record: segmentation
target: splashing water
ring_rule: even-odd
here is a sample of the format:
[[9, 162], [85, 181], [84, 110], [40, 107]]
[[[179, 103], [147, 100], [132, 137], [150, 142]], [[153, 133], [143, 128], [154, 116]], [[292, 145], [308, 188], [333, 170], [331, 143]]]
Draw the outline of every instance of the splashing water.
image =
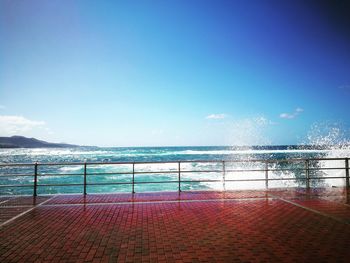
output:
[[349, 138], [347, 138], [345, 130], [340, 124], [334, 123], [324, 122], [326, 123], [317, 123], [312, 125], [310, 130], [307, 136], [307, 140], [305, 144], [314, 145], [320, 148], [334, 150], [345, 149], [345, 150], [350, 148], [350, 143]]
[[[93, 148], [55, 149], [0, 149], [0, 163], [33, 163], [37, 161], [42, 163], [51, 162], [102, 162], [153, 162], [202, 160], [207, 161], [219, 161], [215, 163], [181, 163], [182, 176], [182, 180], [217, 180], [217, 182], [191, 182], [181, 183], [182, 190], [222, 190], [224, 185], [222, 179], [223, 160], [227, 161], [225, 179], [230, 180], [257, 179], [265, 180], [265, 163], [249, 161], [254, 159], [271, 160], [277, 161], [268, 164], [268, 175], [270, 179], [289, 178], [293, 180], [279, 181], [269, 181], [269, 187], [305, 187], [305, 161], [289, 163], [285, 160], [296, 158], [341, 158], [350, 157], [350, 145], [341, 126], [326, 124], [313, 125], [305, 140], [302, 144], [295, 146], [222, 147], [155, 147], [133, 148]], [[341, 186], [345, 184], [344, 179], [327, 178], [345, 176], [344, 160], [329, 160], [325, 161], [311, 161], [310, 168], [340, 168], [335, 170], [317, 170], [310, 173], [312, 179], [310, 185], [314, 187], [335, 186]], [[99, 173], [95, 175], [88, 175], [88, 183], [109, 183], [113, 182], [124, 183], [131, 182], [132, 165], [92, 165], [88, 167], [88, 174]], [[61, 184], [82, 183], [83, 167], [78, 165], [72, 166], [64, 165], [60, 166], [40, 166], [39, 174], [60, 174], [55, 176], [39, 177], [39, 184]], [[6, 174], [33, 174], [33, 165], [28, 168], [0, 168], [0, 185], [9, 185], [18, 184], [29, 185], [29, 187], [13, 188], [0, 188], [0, 195], [9, 194], [32, 194], [33, 179], [29, 176], [25, 177], [18, 176], [6, 177]], [[158, 173], [138, 174], [134, 180], [138, 182], [177, 181], [177, 164], [166, 163], [164, 164], [146, 164], [137, 166], [135, 171], [155, 172], [170, 171], [175, 173], [165, 174]], [[177, 183], [155, 184], [140, 184], [136, 186], [136, 192], [159, 191], [177, 191]], [[225, 190], [240, 189], [260, 189], [265, 187], [265, 181], [254, 182], [226, 181]], [[101, 186], [88, 186], [88, 193], [109, 192], [131, 192], [131, 185], [105, 185]], [[38, 194], [71, 193], [82, 193], [82, 186], [58, 187], [47, 187], [41, 186]], [[257, 129], [251, 127], [250, 135], [254, 137], [257, 133]], [[205, 170], [216, 170], [216, 173], [206, 173]], [[259, 134], [253, 141], [262, 138]], [[192, 173], [193, 170], [204, 171], [197, 173]], [[245, 171], [243, 170], [262, 170], [260, 171]], [[252, 127], [250, 121], [248, 126]]]
[[[312, 125], [310, 130], [307, 136], [307, 144], [316, 146], [321, 149], [326, 149], [327, 151], [320, 155], [320, 157], [327, 158], [350, 158], [350, 142], [347, 131], [341, 124], [328, 122], [324, 122], [322, 123], [317, 123]], [[319, 175], [326, 178], [335, 177], [345, 177], [345, 160], [328, 160], [326, 161], [319, 161], [315, 164], [318, 168], [325, 169]], [[320, 186], [330, 187], [335, 186], [345, 186], [345, 179], [335, 178], [333, 179], [324, 180]], [[325, 170], [330, 168], [339, 168], [332, 170]]]

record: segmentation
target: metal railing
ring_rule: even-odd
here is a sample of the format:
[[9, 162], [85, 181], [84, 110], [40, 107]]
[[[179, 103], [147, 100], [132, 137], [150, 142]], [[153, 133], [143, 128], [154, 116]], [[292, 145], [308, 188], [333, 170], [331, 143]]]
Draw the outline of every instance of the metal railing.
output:
[[[172, 184], [177, 184], [177, 189], [180, 193], [182, 184], [199, 183], [208, 183], [221, 182], [224, 190], [226, 190], [225, 186], [227, 182], [256, 182], [260, 181], [265, 182], [265, 188], [268, 189], [270, 181], [285, 181], [298, 180], [305, 181], [305, 187], [309, 189], [311, 180], [334, 179], [345, 179], [345, 187], [350, 188], [349, 167], [349, 158], [317, 158], [301, 159], [297, 159], [283, 159], [263, 160], [259, 159], [249, 160], [224, 160], [218, 161], [214, 160], [210, 161], [205, 160], [189, 161], [139, 162], [103, 162], [51, 163], [0, 163], [0, 169], [17, 167], [32, 167], [33, 173], [20, 174], [0, 173], [0, 179], [3, 177], [10, 177], [15, 176], [20, 177], [28, 176], [33, 178], [33, 184], [0, 184], [0, 188], [33, 187], [33, 196], [38, 196], [38, 187], [77, 186], [83, 186], [83, 195], [87, 195], [87, 186], [125, 185], [131, 185], [131, 192], [135, 194], [135, 185], [146, 184], [161, 184], [165, 183]], [[49, 176], [83, 176], [83, 183], [40, 184], [37, 178]], [[81, 166], [83, 173], [39, 173], [39, 167], [51, 167], [53, 166]], [[101, 175], [125, 175], [127, 174], [131, 175], [131, 181], [125, 182], [88, 182], [89, 177]], [[101, 166], [108, 165], [131, 165], [131, 171], [109, 172], [98, 173], [94, 172], [88, 172], [88, 168], [97, 165]], [[136, 181], [135, 177], [144, 174], [177, 174], [177, 180], [155, 181]], [[238, 172], [264, 172], [264, 178], [241, 179], [228, 179], [227, 175], [231, 173], [236, 173]], [[210, 179], [188, 180], [183, 179], [182, 176], [189, 173], [199, 173], [203, 174], [210, 173], [222, 174], [222, 179]], [[178, 169], [152, 171], [146, 170], [135, 170], [138, 165], [154, 165], [156, 164], [175, 164]], [[182, 169], [182, 165], [187, 164], [199, 164], [202, 163], [215, 163], [219, 169], [203, 170], [190, 170]], [[305, 175], [304, 177], [293, 177], [271, 178], [270, 172], [286, 172], [288, 171], [299, 171]], [[345, 171], [345, 176], [309, 176], [315, 171], [323, 171], [326, 170], [341, 170]], [[229, 166], [236, 163], [241, 163], [260, 164], [260, 167], [252, 169], [230, 169]], [[323, 161], [344, 161], [344, 166], [340, 167], [322, 167], [318, 164]], [[280, 164], [285, 163], [289, 164], [296, 163], [303, 163], [302, 167], [284, 168], [269, 167], [273, 164]]]

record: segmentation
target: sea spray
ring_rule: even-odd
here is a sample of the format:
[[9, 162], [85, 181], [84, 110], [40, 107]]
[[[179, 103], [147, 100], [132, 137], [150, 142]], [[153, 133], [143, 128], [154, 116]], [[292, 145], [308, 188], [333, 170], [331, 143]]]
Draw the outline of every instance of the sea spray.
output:
[[[319, 153], [320, 158], [350, 158], [350, 148], [349, 131], [342, 125], [338, 123], [323, 122], [321, 123], [316, 123], [312, 125], [310, 130], [307, 135], [307, 139], [305, 144], [316, 146], [319, 149], [323, 149], [324, 151]], [[312, 172], [312, 176], [316, 177], [329, 178], [327, 179], [315, 180], [318, 187], [345, 186], [345, 179], [341, 178], [337, 178], [329, 179], [333, 177], [345, 177], [345, 160], [321, 160], [312, 162], [312, 168], [318, 168], [318, 170]]]
[[[176, 147], [108, 148], [48, 149], [4, 149], [0, 150], [0, 163], [43, 163], [52, 162], [56, 163], [77, 162], [103, 162], [107, 159], [111, 162], [169, 162], [162, 164], [135, 164], [135, 172], [148, 172], [135, 174], [135, 182], [155, 182], [150, 184], [137, 184], [135, 188], [136, 192], [159, 191], [178, 191], [178, 165], [177, 161], [186, 161], [181, 163], [181, 180], [190, 182], [184, 182], [180, 185], [182, 190], [224, 190], [223, 175], [228, 180], [262, 179], [258, 182], [251, 181], [245, 182], [226, 182], [225, 189], [260, 189], [265, 187], [265, 174], [266, 162], [252, 162], [253, 159], [271, 160], [268, 164], [268, 175], [270, 179], [288, 178], [292, 180], [284, 181], [277, 180], [269, 182], [269, 187], [284, 187], [288, 186], [305, 187], [305, 177], [304, 160], [292, 163], [285, 161], [294, 158], [349, 157], [350, 151], [345, 139], [339, 148], [328, 138], [334, 138], [334, 142], [339, 142], [338, 136], [325, 134], [328, 144], [323, 143], [322, 146], [310, 146], [312, 141], [307, 144], [296, 146], [266, 146], [244, 147]], [[131, 192], [131, 186], [125, 183], [132, 183], [132, 164], [110, 164], [106, 165], [92, 164], [87, 166], [88, 178], [88, 183], [96, 183], [101, 185], [88, 186], [88, 193]], [[39, 184], [83, 184], [83, 165], [39, 166]], [[21, 184], [29, 187], [0, 187], [0, 194], [32, 194], [33, 176], [23, 177], [19, 174], [33, 175], [33, 164], [27, 167], [4, 167], [0, 169], [0, 184], [5, 185]], [[344, 180], [336, 181], [325, 179], [327, 176], [344, 174], [344, 169], [341, 170], [325, 170], [311, 175], [315, 177], [323, 177], [319, 180], [311, 180], [311, 186], [316, 187], [325, 186], [342, 185]], [[39, 186], [38, 194], [71, 193], [82, 193], [82, 186]], [[340, 168], [344, 168], [344, 161], [313, 162], [310, 166], [322, 168], [336, 165]], [[319, 135], [315, 141], [322, 142], [322, 135]], [[205, 161], [198, 163], [185, 162], [199, 160]], [[223, 161], [225, 161], [225, 175], [223, 171]], [[170, 183], [159, 184], [159, 181], [166, 181]], [[18, 176], [5, 176], [9, 174], [18, 174]], [[208, 182], [198, 182], [198, 180], [205, 180]], [[169, 170], [171, 173], [161, 173]], [[208, 170], [215, 171], [208, 174]], [[216, 182], [209, 182], [209, 180], [216, 180]], [[255, 170], [249, 172], [243, 170]], [[56, 174], [54, 177], [49, 174]], [[338, 131], [333, 129], [339, 135]], [[316, 134], [313, 130], [312, 134]]]

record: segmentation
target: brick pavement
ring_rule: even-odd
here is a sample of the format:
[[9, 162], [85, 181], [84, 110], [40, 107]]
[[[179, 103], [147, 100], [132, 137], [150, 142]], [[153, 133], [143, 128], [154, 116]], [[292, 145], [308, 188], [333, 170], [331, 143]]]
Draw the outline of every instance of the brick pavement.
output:
[[265, 191], [199, 192], [128, 194], [89, 195], [85, 197], [80, 195], [42, 197], [13, 197], [0, 202], [0, 238], [0, 262], [348, 262], [350, 257], [348, 246], [350, 239], [350, 218], [349, 193], [343, 189], [317, 189], [309, 191], [301, 189], [277, 189]]

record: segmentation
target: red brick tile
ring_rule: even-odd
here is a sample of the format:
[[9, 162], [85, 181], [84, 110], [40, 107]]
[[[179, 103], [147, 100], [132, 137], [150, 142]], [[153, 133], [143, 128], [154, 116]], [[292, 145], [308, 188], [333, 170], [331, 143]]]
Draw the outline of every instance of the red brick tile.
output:
[[[59, 196], [5, 225], [0, 228], [0, 262], [347, 262], [350, 255], [348, 244], [350, 240], [350, 226], [347, 222], [349, 208], [342, 202], [337, 203], [333, 200], [343, 200], [344, 193], [339, 190], [311, 191], [292, 189], [285, 191], [277, 189], [268, 191], [202, 192], [139, 194], [133, 196], [128, 194], [79, 196]], [[279, 199], [280, 197], [314, 210], [310, 211]], [[335, 220], [330, 215], [340, 219]]]

